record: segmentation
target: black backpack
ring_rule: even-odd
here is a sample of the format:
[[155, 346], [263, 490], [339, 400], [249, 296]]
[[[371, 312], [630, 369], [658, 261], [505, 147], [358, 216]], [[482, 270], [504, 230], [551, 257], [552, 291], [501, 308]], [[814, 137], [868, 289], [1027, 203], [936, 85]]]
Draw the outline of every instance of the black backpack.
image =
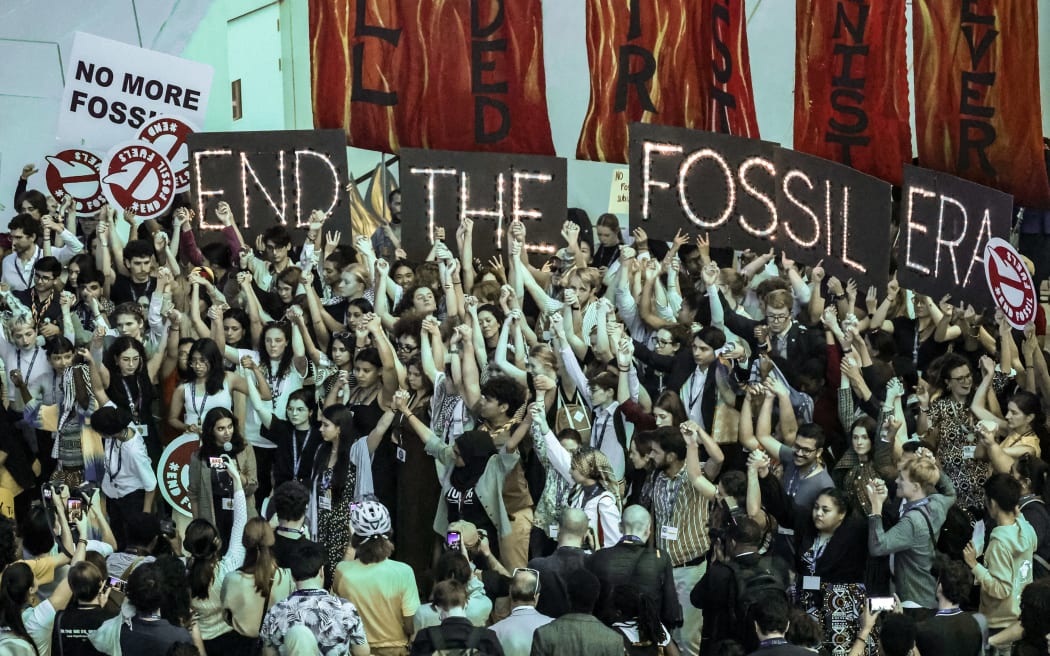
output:
[[735, 625], [749, 627], [753, 617], [752, 607], [766, 595], [772, 593], [779, 594], [786, 600], [788, 583], [785, 575], [786, 569], [778, 566], [775, 560], [770, 554], [762, 555], [755, 565], [743, 566], [735, 559], [726, 563], [733, 573], [735, 585], [734, 596], [729, 607]]
[[451, 646], [442, 631], [441, 625], [424, 629], [428, 634], [434, 651], [430, 652], [435, 656], [484, 656], [488, 653], [481, 649], [481, 643], [485, 633], [485, 628], [474, 627], [462, 647]]

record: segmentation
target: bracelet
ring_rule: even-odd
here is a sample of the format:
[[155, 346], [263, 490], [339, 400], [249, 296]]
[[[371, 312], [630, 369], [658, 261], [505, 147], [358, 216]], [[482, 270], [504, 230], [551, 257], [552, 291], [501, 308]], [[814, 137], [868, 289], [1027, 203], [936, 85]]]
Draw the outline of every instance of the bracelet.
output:
[[452, 284], [462, 284], [462, 281], [460, 280], [453, 279], [452, 282]]
[[852, 353], [854, 349], [850, 348], [848, 349], [844, 349], [842, 350], [843, 354]]
[[855, 642], [861, 642], [865, 643], [868, 641], [868, 637], [864, 636], [862, 636], [858, 634], [855, 639]]
[[630, 371], [630, 367], [625, 368], [621, 367], [618, 367], [619, 371], [622, 372], [628, 372]]
[[415, 417], [414, 413], [408, 412], [410, 413], [403, 413], [404, 417], [408, 418], [412, 418]]
[[77, 544], [84, 544], [85, 546], [88, 544], [88, 540], [82, 538], [77, 540]]

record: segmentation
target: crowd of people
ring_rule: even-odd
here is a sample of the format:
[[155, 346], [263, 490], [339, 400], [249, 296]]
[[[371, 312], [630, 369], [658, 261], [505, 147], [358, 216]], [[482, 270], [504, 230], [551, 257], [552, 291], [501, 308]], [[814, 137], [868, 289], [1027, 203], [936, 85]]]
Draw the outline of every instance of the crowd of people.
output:
[[[392, 218], [371, 235], [345, 238], [317, 211], [304, 232], [275, 224], [247, 242], [226, 202], [208, 209], [222, 234], [197, 232], [194, 211], [185, 203], [150, 221], [108, 207], [88, 218], [29, 186], [36, 167], [24, 168], [2, 258], [0, 355], [3, 365], [0, 423], [0, 652], [7, 654], [325, 654], [597, 654], [911, 654], [1046, 653], [1050, 621], [1050, 515], [1044, 501], [1050, 467], [1041, 458], [1050, 388], [1042, 307], [1035, 324], [1016, 331], [1002, 316], [900, 288], [864, 289], [782, 255], [736, 251], [678, 231], [668, 243], [622, 227], [616, 217], [569, 210], [560, 250], [549, 256], [529, 253], [526, 225], [514, 222], [496, 245], [490, 226], [464, 219], [450, 239], [439, 230], [429, 253], [404, 253], [399, 192], [388, 198]], [[186, 466], [176, 464], [187, 502], [174, 509], [158, 493], [170, 473], [157, 467], [165, 446], [188, 435], [197, 447]]]

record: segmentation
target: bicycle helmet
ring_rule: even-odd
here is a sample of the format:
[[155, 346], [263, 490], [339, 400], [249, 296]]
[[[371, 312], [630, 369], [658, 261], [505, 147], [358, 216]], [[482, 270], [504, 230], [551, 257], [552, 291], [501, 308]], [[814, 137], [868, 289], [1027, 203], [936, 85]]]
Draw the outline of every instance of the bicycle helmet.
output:
[[372, 499], [351, 504], [350, 513], [350, 523], [351, 529], [355, 535], [365, 538], [384, 536], [390, 534], [392, 528], [389, 510], [381, 503]]

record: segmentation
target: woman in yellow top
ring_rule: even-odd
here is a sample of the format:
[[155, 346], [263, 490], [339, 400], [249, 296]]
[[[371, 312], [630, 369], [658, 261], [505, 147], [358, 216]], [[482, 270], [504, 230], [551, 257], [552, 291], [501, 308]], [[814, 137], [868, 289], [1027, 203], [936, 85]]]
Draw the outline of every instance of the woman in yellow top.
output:
[[[1018, 391], [1008, 401], [1005, 417], [1000, 416], [991, 386], [994, 373], [982, 365], [985, 375], [976, 391], [971, 406], [972, 413], [978, 419], [977, 430], [985, 447], [988, 459], [996, 473], [1010, 473], [1013, 465], [1021, 456], [1028, 454], [1037, 458], [1041, 457], [1041, 442], [1047, 431], [1044, 414], [1038, 396], [1026, 391]], [[1001, 442], [997, 440], [997, 435], [1005, 435]], [[988, 409], [993, 404], [993, 409]]]

